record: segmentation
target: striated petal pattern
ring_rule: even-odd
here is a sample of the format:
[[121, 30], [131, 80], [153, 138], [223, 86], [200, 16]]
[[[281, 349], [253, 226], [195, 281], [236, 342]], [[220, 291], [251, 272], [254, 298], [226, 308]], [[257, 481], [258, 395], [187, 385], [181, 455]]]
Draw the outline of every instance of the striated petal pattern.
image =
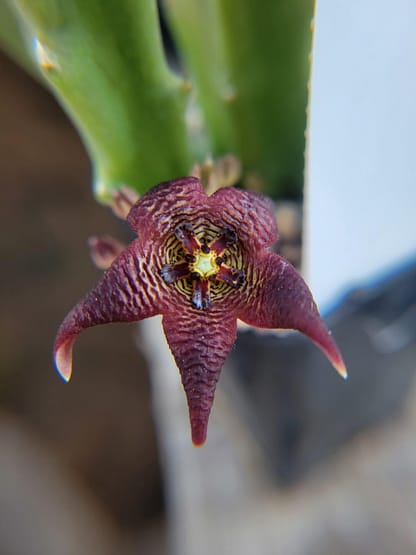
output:
[[246, 247], [257, 249], [261, 249], [272, 245], [278, 240], [278, 234], [276, 220], [274, 214], [273, 204], [271, 200], [263, 195], [231, 187], [227, 187], [216, 191], [210, 198], [212, 207], [217, 209], [221, 212], [223, 220], [228, 222], [233, 227], [238, 230], [238, 235], [241, 241], [244, 242]]
[[[197, 178], [187, 177], [160, 184], [149, 191], [132, 206], [127, 216], [127, 221], [139, 237], [123, 250], [121, 244], [107, 238], [95, 239], [91, 244], [96, 260], [103, 268], [111, 265], [100, 281], [69, 313], [59, 329], [55, 345], [55, 360], [57, 369], [66, 381], [70, 378], [73, 343], [80, 332], [92, 326], [114, 322], [133, 322], [162, 313], [165, 334], [180, 372], [188, 403], [193, 443], [200, 446], [205, 441], [208, 421], [221, 368], [235, 340], [237, 318], [258, 327], [294, 329], [306, 334], [320, 347], [341, 375], [346, 377], [345, 367], [338, 349], [321, 319], [312, 295], [303, 279], [288, 262], [267, 250], [278, 238], [272, 202], [264, 196], [230, 187], [220, 189], [208, 198]], [[134, 200], [122, 193], [118, 199], [120, 211], [125, 212]]]
[[165, 314], [163, 318], [163, 326], [167, 340], [180, 372], [188, 403], [193, 443], [198, 446], [205, 442], [209, 415], [212, 407], [217, 382], [224, 362], [235, 341], [236, 335], [236, 317], [213, 307], [207, 312], [198, 312], [188, 307], [179, 314]]
[[152, 274], [152, 266], [146, 258], [139, 259], [136, 255], [134, 242], [116, 260], [95, 287], [80, 300], [68, 314], [60, 326], [55, 343], [54, 352], [56, 366], [59, 373], [66, 381], [70, 380], [72, 368], [72, 347], [76, 338], [83, 330], [97, 325], [115, 322], [134, 322], [161, 313], [164, 307], [163, 302], [166, 302], [166, 296]]
[[291, 264], [277, 254], [269, 253], [256, 265], [256, 279], [251, 284], [246, 292], [250, 302], [242, 302], [241, 311], [238, 316], [243, 321], [254, 326], [264, 328], [291, 329], [299, 331], [306, 335], [322, 349], [334, 367], [342, 377], [347, 378], [347, 373], [340, 352], [320, 316], [311, 292], [303, 279]]

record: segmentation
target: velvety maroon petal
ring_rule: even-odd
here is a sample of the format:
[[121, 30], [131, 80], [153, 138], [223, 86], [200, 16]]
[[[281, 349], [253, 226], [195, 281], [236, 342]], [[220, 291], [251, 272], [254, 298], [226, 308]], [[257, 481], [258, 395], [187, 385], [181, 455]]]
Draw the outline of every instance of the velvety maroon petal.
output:
[[211, 206], [216, 208], [221, 211], [224, 223], [228, 223], [237, 231], [239, 239], [248, 244], [253, 244], [256, 248], [267, 247], [273, 245], [277, 240], [278, 236], [273, 204], [270, 199], [260, 194], [239, 189], [232, 187], [226, 187], [217, 191], [209, 198]]
[[[270, 200], [261, 195], [229, 187], [218, 190], [211, 196], [207, 196], [199, 180], [193, 177], [186, 177], [159, 184], [150, 190], [132, 206], [136, 196], [122, 190], [114, 197], [114, 209], [122, 216], [129, 210], [127, 221], [139, 238], [122, 252], [115, 242], [96, 239], [91, 248], [103, 267], [119, 254], [99, 283], [69, 313], [59, 329], [55, 345], [55, 360], [57, 369], [65, 380], [70, 379], [73, 343], [80, 332], [92, 326], [113, 322], [133, 322], [161, 313], [166, 337], [179, 368], [188, 403], [194, 445], [202, 445], [206, 437], [208, 420], [222, 366], [235, 340], [237, 316], [249, 324], [262, 327], [296, 329], [306, 334], [321, 347], [340, 373], [346, 377], [345, 367], [340, 354], [321, 319], [308, 287], [293, 267], [277, 255], [270, 254], [265, 250], [278, 239], [273, 206]], [[202, 271], [211, 251], [215, 262], [208, 277]]]
[[132, 208], [126, 220], [131, 227], [139, 236], [143, 236], [148, 240], [159, 240], [161, 231], [165, 232], [170, 229], [176, 224], [187, 223], [186, 216], [192, 216], [198, 210], [207, 205], [207, 196], [199, 180], [194, 177], [185, 177], [170, 181], [164, 182], [149, 190]]
[[135, 241], [119, 256], [102, 278], [95, 288], [90, 291], [68, 314], [59, 328], [54, 348], [55, 362], [58, 371], [66, 381], [70, 380], [72, 364], [72, 346], [79, 333], [85, 329], [96, 325], [114, 322], [135, 322], [160, 313], [166, 300], [166, 294], [159, 278], [153, 275], [148, 257], [138, 258]]
[[216, 309], [213, 305], [206, 311], [199, 311], [192, 308], [184, 307], [181, 313], [163, 315], [163, 325], [166, 337], [180, 372], [188, 403], [193, 443], [198, 446], [205, 442], [210, 411], [212, 406], [217, 382], [224, 362], [236, 338], [236, 319], [231, 315], [225, 315], [224, 311]]
[[298, 272], [286, 260], [275, 254], [267, 254], [257, 265], [253, 282], [245, 292], [247, 296], [237, 317], [245, 322], [258, 327], [269, 328], [292, 329], [297, 330], [305, 334], [322, 349], [332, 364], [342, 377], [347, 378], [347, 373], [341, 355], [336, 345], [319, 314], [316, 304], [308, 287]]

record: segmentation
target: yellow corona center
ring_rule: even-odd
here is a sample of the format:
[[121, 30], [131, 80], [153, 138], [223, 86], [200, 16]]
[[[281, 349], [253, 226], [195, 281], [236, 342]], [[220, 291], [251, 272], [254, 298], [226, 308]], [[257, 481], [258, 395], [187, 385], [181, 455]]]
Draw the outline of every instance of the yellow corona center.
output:
[[198, 253], [194, 253], [195, 258], [195, 262], [190, 265], [191, 272], [196, 272], [202, 277], [207, 278], [217, 273], [219, 268], [216, 262], [217, 254], [214, 252], [205, 253], [201, 252], [196, 252]]

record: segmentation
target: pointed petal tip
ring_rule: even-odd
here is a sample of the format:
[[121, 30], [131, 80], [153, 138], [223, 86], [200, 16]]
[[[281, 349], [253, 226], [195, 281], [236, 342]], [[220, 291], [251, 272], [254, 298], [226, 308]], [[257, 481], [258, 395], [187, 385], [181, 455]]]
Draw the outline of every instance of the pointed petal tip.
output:
[[[309, 333], [308, 335], [325, 354], [327, 358], [337, 372], [344, 380], [348, 380], [348, 373], [344, 362], [341, 354], [337, 345], [334, 340], [330, 331], [326, 331], [323, 337], [318, 338], [312, 337]], [[322, 332], [326, 329], [322, 327]], [[324, 326], [323, 322], [321, 326]]]
[[191, 421], [191, 425], [192, 441], [194, 447], [198, 448], [203, 446], [206, 441], [207, 433], [207, 426], [208, 422], [207, 421], [196, 420], [198, 421]]
[[333, 363], [333, 365], [335, 369], [338, 373], [344, 380], [348, 380], [348, 373], [344, 363], [341, 359], [339, 362]]
[[340, 353], [335, 344], [335, 353], [326, 351], [326, 354], [329, 360], [334, 368], [337, 372], [344, 380], [348, 380], [348, 373], [344, 362]]
[[202, 440], [194, 438], [192, 438], [192, 443], [195, 448], [201, 448], [205, 443], [206, 442], [206, 438], [202, 439]]
[[59, 346], [60, 347], [56, 348], [54, 359], [56, 369], [60, 377], [67, 383], [68, 383], [71, 377], [72, 371], [72, 348], [74, 340], [70, 338]]

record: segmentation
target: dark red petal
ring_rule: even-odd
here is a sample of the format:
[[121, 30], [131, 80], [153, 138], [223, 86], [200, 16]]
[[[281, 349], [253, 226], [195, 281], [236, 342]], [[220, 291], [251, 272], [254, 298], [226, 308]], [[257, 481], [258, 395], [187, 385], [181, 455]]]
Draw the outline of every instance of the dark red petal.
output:
[[322, 349], [334, 367], [342, 377], [346, 378], [347, 374], [343, 360], [337, 346], [332, 338], [319, 314], [316, 304], [308, 287], [300, 275], [286, 260], [275, 254], [268, 254], [258, 265], [255, 269], [256, 278], [254, 282], [247, 287], [245, 303], [238, 317], [245, 322], [258, 327], [269, 328], [292, 329], [297, 330], [305, 334]]
[[159, 240], [160, 232], [165, 233], [171, 228], [172, 224], [180, 225], [179, 216], [185, 223], [187, 215], [191, 216], [202, 207], [206, 206], [208, 198], [199, 180], [193, 177], [184, 177], [171, 181], [164, 182], [150, 189], [132, 208], [127, 218], [127, 221], [133, 230], [141, 236], [149, 240]]
[[96, 325], [114, 322], [135, 322], [160, 313], [165, 300], [163, 287], [160, 286], [161, 278], [157, 281], [151, 271], [151, 266], [145, 258], [139, 260], [135, 251], [135, 241], [116, 260], [102, 278], [95, 288], [90, 291], [68, 314], [59, 328], [54, 348], [55, 362], [58, 371], [66, 381], [70, 380], [72, 364], [72, 346], [78, 334], [85, 329]]
[[163, 318], [163, 326], [167, 340], [180, 372], [188, 403], [193, 443], [198, 446], [205, 442], [210, 411], [212, 406], [217, 382], [224, 362], [236, 338], [236, 319], [231, 315], [227, 315], [212, 305], [208, 311], [199, 311], [190, 307], [184, 307], [181, 314], [165, 314]]
[[276, 242], [278, 236], [273, 204], [269, 198], [257, 193], [246, 191], [232, 187], [226, 187], [217, 191], [209, 198], [211, 206], [217, 208], [222, 214], [224, 222], [230, 224], [237, 232], [240, 239], [245, 243], [255, 244], [256, 248], [270, 246]]
[[88, 243], [92, 260], [97, 267], [104, 270], [108, 269], [114, 261], [126, 247], [125, 245], [110, 236], [94, 236], [89, 238]]

